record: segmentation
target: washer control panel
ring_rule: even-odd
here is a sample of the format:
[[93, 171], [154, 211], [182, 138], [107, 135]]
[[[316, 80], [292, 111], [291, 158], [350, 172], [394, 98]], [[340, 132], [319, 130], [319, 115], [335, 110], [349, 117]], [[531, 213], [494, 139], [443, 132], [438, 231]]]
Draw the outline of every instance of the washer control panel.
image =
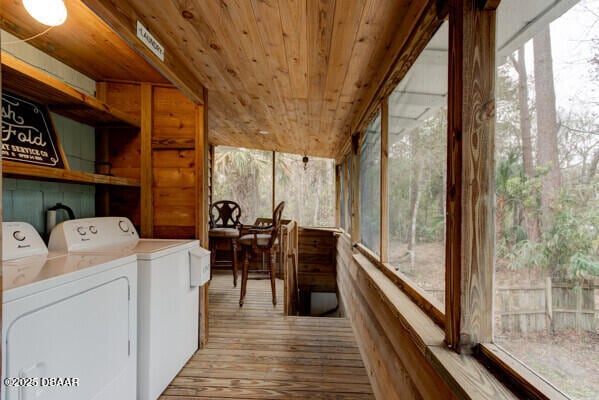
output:
[[2, 222], [2, 261], [5, 261], [34, 255], [47, 254], [48, 250], [43, 240], [33, 226], [25, 222]]
[[130, 220], [125, 217], [99, 217], [95, 218], [78, 219], [65, 221], [58, 225], [52, 230], [48, 247], [52, 251], [85, 251], [112, 246], [119, 246], [126, 245], [130, 243], [136, 243], [139, 239], [136, 229]]

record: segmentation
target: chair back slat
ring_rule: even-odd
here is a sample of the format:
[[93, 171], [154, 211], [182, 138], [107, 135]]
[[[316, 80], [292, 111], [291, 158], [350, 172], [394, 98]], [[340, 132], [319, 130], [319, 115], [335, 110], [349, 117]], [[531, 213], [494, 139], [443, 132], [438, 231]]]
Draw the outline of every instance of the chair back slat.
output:
[[210, 228], [235, 228], [240, 226], [241, 210], [240, 206], [235, 202], [227, 200], [223, 200], [212, 203], [210, 207], [209, 218], [210, 216]]

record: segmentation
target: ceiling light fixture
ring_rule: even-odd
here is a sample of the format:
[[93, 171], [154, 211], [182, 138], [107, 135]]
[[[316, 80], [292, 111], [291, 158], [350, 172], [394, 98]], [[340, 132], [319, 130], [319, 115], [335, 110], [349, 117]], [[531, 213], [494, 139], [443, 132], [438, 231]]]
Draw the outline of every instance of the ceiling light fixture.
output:
[[269, 131], [265, 130], [259, 130], [259, 133], [263, 135], [265, 135], [269, 134]]
[[23, 4], [25, 8], [32, 17], [44, 25], [53, 26], [57, 26], [64, 23], [67, 17], [67, 10], [63, 0], [23, 0]]

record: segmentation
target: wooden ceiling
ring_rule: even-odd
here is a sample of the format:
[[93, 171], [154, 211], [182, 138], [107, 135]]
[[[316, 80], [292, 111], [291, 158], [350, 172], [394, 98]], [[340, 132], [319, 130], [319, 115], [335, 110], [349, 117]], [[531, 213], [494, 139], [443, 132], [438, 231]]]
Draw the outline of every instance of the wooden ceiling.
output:
[[[208, 90], [209, 139], [211, 143], [334, 158], [353, 132], [362, 125], [367, 106], [377, 95], [382, 81], [386, 79], [424, 14], [435, 6], [435, 0], [130, 0], [82, 0], [96, 13], [196, 102], [202, 99], [200, 83]], [[49, 36], [60, 32], [58, 27], [48, 33], [44, 43], [32, 42], [46, 51], [53, 47], [51, 54], [87, 74], [98, 59], [93, 53], [114, 39], [96, 37], [97, 23], [77, 0], [66, 0], [70, 20], [62, 36]], [[151, 54], [134, 36], [138, 19], [164, 45], [166, 54], [164, 63]], [[5, 28], [20, 37], [39, 32], [41, 28], [19, 19], [2, 23]], [[127, 62], [129, 54], [110, 58], [113, 70], [123, 62], [131, 72], [136, 65]], [[95, 79], [104, 71], [114, 80], [118, 71], [110, 71], [111, 65], [102, 65], [91, 77]], [[75, 47], [82, 36], [96, 43]], [[12, 6], [20, 0], [1, 0]], [[260, 135], [261, 130], [269, 131], [269, 135]], [[72, 59], [80, 59], [77, 66]]]
[[[68, 17], [64, 24], [55, 28], [29, 42], [39, 49], [97, 81], [109, 79], [126, 80], [137, 80], [141, 77], [150, 82], [165, 83], [169, 81], [141, 57], [114, 32], [82, 3], [78, 1], [67, 0]], [[22, 0], [0, 0], [1, 14], [0, 27], [21, 39], [29, 38], [42, 32], [48, 28], [35, 20], [27, 13], [22, 4]]]

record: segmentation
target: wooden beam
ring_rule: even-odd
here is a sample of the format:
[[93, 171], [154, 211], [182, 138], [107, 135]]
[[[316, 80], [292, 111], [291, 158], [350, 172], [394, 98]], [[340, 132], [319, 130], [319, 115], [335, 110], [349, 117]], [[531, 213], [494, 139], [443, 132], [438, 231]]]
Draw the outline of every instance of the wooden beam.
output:
[[340, 228], [341, 224], [341, 206], [342, 208], [341, 201], [341, 176], [342, 164], [337, 164], [335, 167], [335, 226]]
[[114, 30], [149, 63], [159, 71], [185, 94], [189, 98], [197, 104], [203, 104], [203, 97], [204, 87], [194, 74], [186, 67], [187, 63], [177, 57], [172, 49], [166, 48], [163, 62], [143, 44], [137, 37], [136, 22], [141, 22], [159, 42], [165, 43], [158, 33], [154, 21], [147, 18], [130, 4], [125, 2], [112, 0], [82, 0], [86, 5]]
[[153, 90], [151, 84], [147, 83], [141, 83], [141, 153], [140, 158], [141, 192], [141, 233], [142, 237], [150, 238], [153, 237], [153, 227], [154, 223], [153, 218], [153, 179], [152, 156], [153, 113]]
[[352, 142], [350, 156], [349, 158], [351, 166], [350, 182], [351, 200], [350, 208], [351, 212], [350, 221], [351, 219], [351, 239], [352, 243], [360, 243], [360, 162], [359, 145], [360, 135], [361, 134], [357, 133], [352, 136]]
[[[203, 247], [208, 249], [208, 220], [209, 200], [208, 163], [210, 148], [208, 141], [208, 114], [207, 110], [208, 100], [208, 91], [203, 91], [203, 105], [196, 106], [196, 150], [195, 150], [197, 170], [196, 171], [196, 191], [197, 195], [196, 212], [196, 235], [200, 240]], [[209, 339], [209, 293], [210, 281], [199, 289], [199, 326], [198, 347], [201, 349], [205, 347]]]
[[381, 102], [381, 136], [380, 191], [380, 261], [384, 263], [388, 262], [389, 227], [389, 215], [388, 192], [388, 163], [389, 121], [389, 111], [388, 96]]
[[495, 10], [479, 10], [475, 0], [450, 0], [449, 51], [447, 193], [446, 262], [446, 343], [458, 351], [468, 353], [478, 343], [492, 341], [492, 325], [494, 217], [494, 162], [493, 152], [494, 130], [495, 38]]
[[273, 214], [276, 206], [275, 204], [276, 200], [276, 164], [275, 166], [276, 160], [276, 152], [272, 150], [272, 202], [271, 200], [272, 206], [272, 210]]
[[350, 169], [350, 161], [351, 157], [349, 153], [345, 155], [344, 163], [344, 167], [343, 171], [344, 177], [344, 190], [345, 196], [344, 200], [345, 212], [344, 218], [345, 218], [344, 224], [346, 232], [349, 232], [348, 228], [350, 225], [350, 218], [351, 214], [350, 207], [350, 202], [351, 196], [349, 192], [350, 188], [350, 184], [349, 180], [350, 174], [349, 175]]

